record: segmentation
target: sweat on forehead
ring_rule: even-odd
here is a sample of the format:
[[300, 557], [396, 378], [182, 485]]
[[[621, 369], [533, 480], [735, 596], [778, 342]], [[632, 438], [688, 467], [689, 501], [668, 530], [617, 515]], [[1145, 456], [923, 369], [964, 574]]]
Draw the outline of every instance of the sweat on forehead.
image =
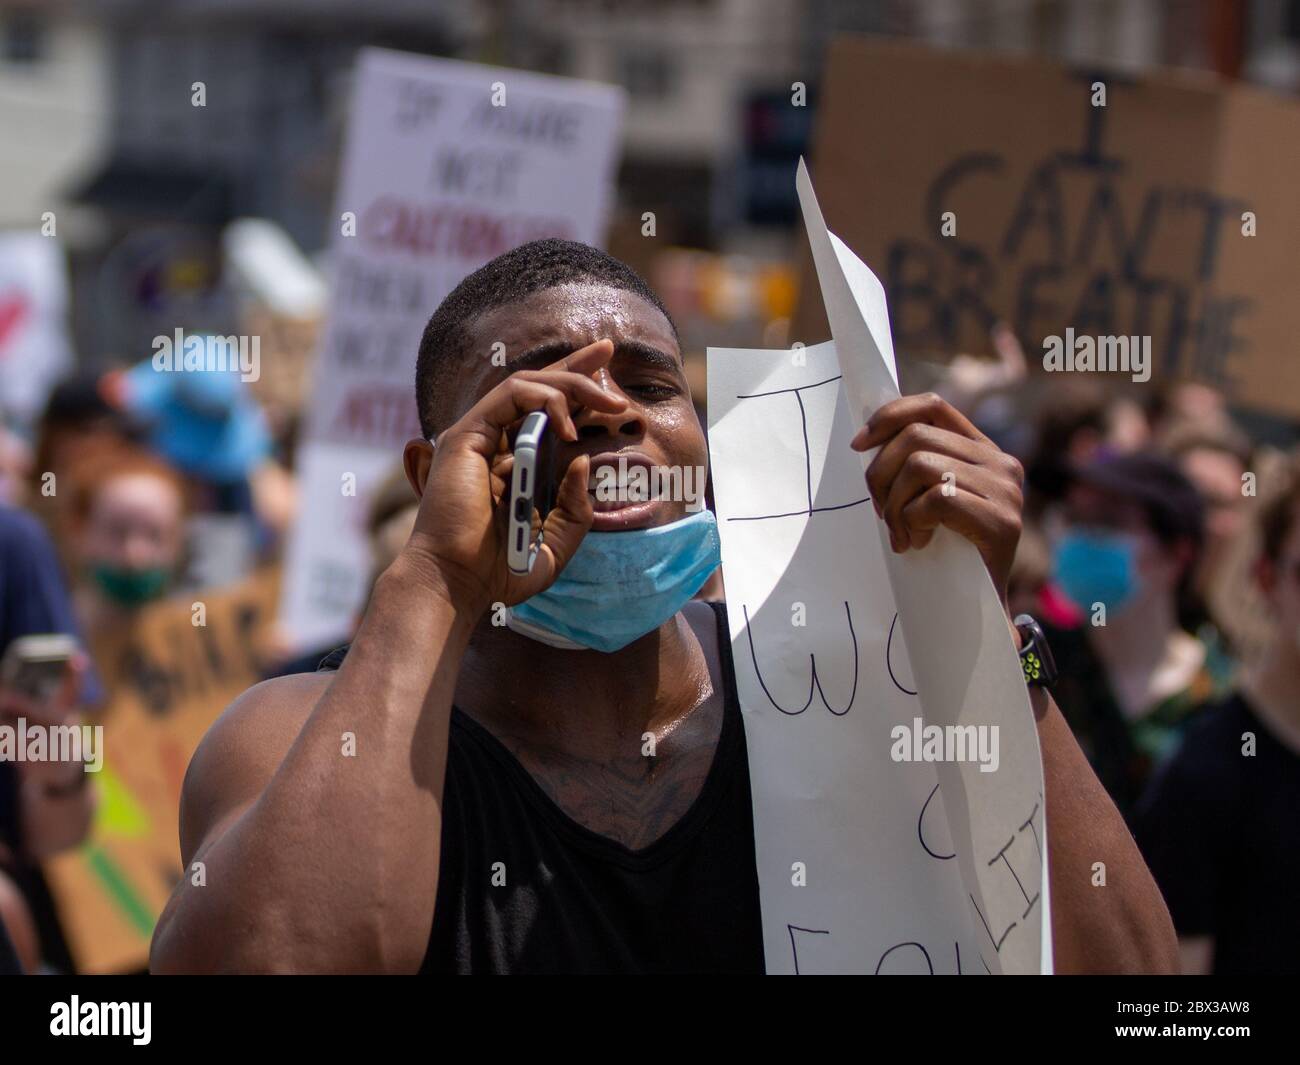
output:
[[537, 293], [566, 286], [584, 286], [619, 290], [632, 294], [662, 313], [675, 337], [676, 330], [661, 300], [638, 274], [622, 262], [597, 249], [574, 241], [548, 239], [527, 243], [496, 258], [465, 278], [444, 300], [431, 317], [421, 338], [416, 371], [416, 400], [422, 431], [428, 437], [441, 431], [452, 418], [465, 357], [478, 334], [477, 323], [495, 309], [526, 301]]

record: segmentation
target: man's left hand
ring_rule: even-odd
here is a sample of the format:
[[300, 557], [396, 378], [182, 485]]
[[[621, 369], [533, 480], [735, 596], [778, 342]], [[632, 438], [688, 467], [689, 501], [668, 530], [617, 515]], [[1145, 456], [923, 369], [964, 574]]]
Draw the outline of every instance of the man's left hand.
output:
[[895, 552], [926, 546], [940, 524], [954, 530], [976, 545], [1002, 602], [1006, 603], [1008, 578], [1021, 530], [1023, 468], [1018, 461], [998, 448], [961, 413], [935, 393], [902, 397], [880, 407], [850, 443], [857, 452], [880, 448], [865, 474], [876, 513], [886, 522]]

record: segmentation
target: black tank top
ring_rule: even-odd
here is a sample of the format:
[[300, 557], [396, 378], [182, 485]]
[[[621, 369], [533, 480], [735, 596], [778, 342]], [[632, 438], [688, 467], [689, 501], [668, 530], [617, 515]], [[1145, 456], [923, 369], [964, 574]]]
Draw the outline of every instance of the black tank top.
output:
[[[725, 688], [723, 721], [714, 759], [699, 796], [679, 821], [649, 847], [634, 851], [577, 823], [556, 805], [503, 744], [467, 715], [453, 707], [444, 793], [441, 857], [433, 926], [421, 973], [763, 973], [764, 966], [748, 763], [724, 607], [713, 603], [717, 619]], [[336, 670], [346, 651], [345, 647], [327, 657], [319, 668]]]

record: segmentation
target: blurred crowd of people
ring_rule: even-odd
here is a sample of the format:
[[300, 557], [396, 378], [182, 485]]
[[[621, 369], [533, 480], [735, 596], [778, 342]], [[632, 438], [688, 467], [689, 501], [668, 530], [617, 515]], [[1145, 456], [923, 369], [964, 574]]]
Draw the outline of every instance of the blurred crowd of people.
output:
[[[69, 682], [42, 706], [22, 693], [0, 685], [0, 724], [95, 722], [113, 695], [94, 663], [94, 649], [108, 637], [130, 631], [143, 610], [169, 597], [233, 582], [279, 553], [292, 509], [292, 480], [266, 414], [239, 376], [219, 371], [166, 374], [146, 361], [126, 370], [72, 376], [54, 387], [29, 439], [5, 428], [0, 473], [0, 656], [21, 636], [73, 633], [88, 652], [69, 668]], [[26, 971], [74, 969], [74, 962], [41, 867], [42, 861], [81, 842], [90, 830], [96, 790], [81, 765], [0, 760], [0, 914]]]
[[[0, 655], [24, 635], [74, 634], [87, 652], [69, 665], [69, 681], [45, 707], [0, 684], [0, 724], [99, 722], [115, 694], [94, 652], [133, 628], [152, 605], [230, 586], [281, 560], [299, 498], [292, 465], [306, 378], [300, 372], [288, 389], [270, 372], [259, 389], [229, 370], [167, 372], [148, 361], [103, 373], [77, 372], [52, 388], [41, 416], [26, 434], [17, 425], [0, 426]], [[76, 963], [41, 866], [44, 861], [85, 841], [93, 820], [96, 788], [81, 766], [0, 760], [0, 930], [7, 930], [24, 971], [75, 971]], [[393, 560], [414, 522], [415, 504], [399, 464], [368, 501], [366, 528], [373, 546], [375, 576]], [[273, 633], [260, 656], [272, 674], [313, 670], [326, 649], [295, 653]]]
[[[1025, 527], [1012, 579], [1010, 607], [1042, 620], [1061, 673], [1054, 696], [1099, 776], [1132, 828], [1171, 907], [1190, 971], [1295, 971], [1300, 922], [1289, 902], [1300, 865], [1300, 555], [1300, 474], [1293, 456], [1255, 447], [1217, 392], [1192, 384], [1115, 389], [1071, 375], [1032, 374], [1013, 334], [999, 326], [993, 361], [960, 356], [945, 365], [935, 387], [1026, 467]], [[141, 611], [169, 596], [225, 585], [280, 557], [299, 500], [292, 472], [296, 410], [265, 404], [238, 375], [223, 372], [163, 373], [145, 362], [125, 370], [69, 378], [55, 387], [28, 441], [9, 431], [0, 442], [0, 654], [22, 635], [74, 632], [91, 653], [69, 665], [68, 682], [44, 706], [0, 688], [0, 722], [91, 720], [111, 696], [95, 668], [92, 651], [103, 636], [128, 628]], [[74, 969], [40, 863], [83, 840], [92, 821], [95, 792], [78, 766], [0, 762], [0, 915], [26, 971]], [[374, 573], [390, 564], [412, 528], [416, 503], [397, 468], [368, 503]], [[281, 654], [281, 672], [315, 668], [316, 652], [297, 658]], [[722, 597], [717, 579], [701, 595]]]
[[1300, 465], [1295, 454], [1256, 445], [1235, 421], [1221, 393], [1197, 383], [1110, 387], [1071, 375], [1030, 375], [1013, 336], [1001, 326], [993, 339], [999, 358], [985, 363], [961, 355], [945, 368], [937, 387], [1025, 465], [1025, 525], [1011, 580], [1011, 609], [1041, 619], [1060, 673], [1053, 695], [1099, 777], [1129, 824], [1165, 896], [1180, 938], [1185, 972], [1295, 973], [1300, 924], [1292, 902], [1300, 858], [1300, 610]]

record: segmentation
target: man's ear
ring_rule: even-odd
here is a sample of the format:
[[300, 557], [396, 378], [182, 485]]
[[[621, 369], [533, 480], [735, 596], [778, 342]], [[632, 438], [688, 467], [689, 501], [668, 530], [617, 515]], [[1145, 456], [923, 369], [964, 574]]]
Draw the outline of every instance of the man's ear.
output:
[[430, 441], [420, 438], [413, 438], [406, 443], [403, 456], [404, 471], [417, 499], [422, 499], [424, 489], [432, 462], [434, 446]]

